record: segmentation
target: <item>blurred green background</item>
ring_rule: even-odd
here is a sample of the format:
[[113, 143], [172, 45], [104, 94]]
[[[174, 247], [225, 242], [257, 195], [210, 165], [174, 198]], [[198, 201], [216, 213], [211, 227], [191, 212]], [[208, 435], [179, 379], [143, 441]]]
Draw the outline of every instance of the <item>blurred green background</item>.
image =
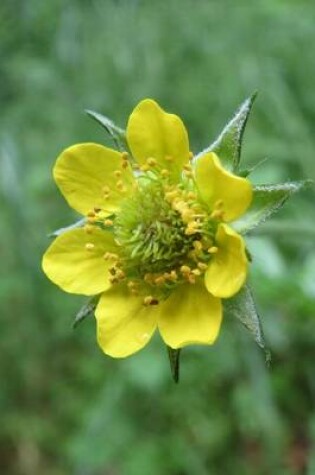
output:
[[144, 97], [156, 98], [164, 108], [181, 116], [189, 130], [193, 151], [197, 152], [211, 142], [238, 105], [257, 88], [260, 92], [246, 132], [243, 160], [245, 167], [265, 158], [269, 159], [251, 175], [255, 184], [315, 177], [315, 120], [315, 11], [313, 1], [266, 0], [262, 2], [237, 1], [173, 0], [167, 2], [90, 0], [2, 0], [0, 4], [0, 94], [1, 116], [0, 143], [0, 238], [1, 264], [0, 377], [0, 473], [6, 475], [212, 475], [315, 474], [315, 226], [314, 193], [309, 189], [294, 197], [274, 220], [262, 226], [247, 242], [254, 257], [251, 278], [272, 356], [271, 369], [265, 367], [264, 358], [240, 324], [226, 318], [216, 346], [187, 348], [182, 355], [182, 381], [177, 387], [171, 380], [166, 353], [158, 336], [144, 351], [126, 360], [113, 360], [104, 356], [96, 345], [94, 320], [85, 321], [74, 333], [70, 325], [83, 299], [60, 292], [40, 271], [40, 258], [49, 242], [47, 233], [76, 219], [56, 189], [50, 174], [55, 158], [62, 149], [76, 142], [93, 141], [111, 144], [104, 131], [83, 113], [85, 108], [98, 110], [124, 126], [131, 109]]

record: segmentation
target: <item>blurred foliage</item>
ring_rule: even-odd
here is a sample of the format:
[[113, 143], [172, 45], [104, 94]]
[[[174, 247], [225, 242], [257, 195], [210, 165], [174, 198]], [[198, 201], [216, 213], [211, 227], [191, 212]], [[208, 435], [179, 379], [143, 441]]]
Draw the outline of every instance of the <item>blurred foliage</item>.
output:
[[311, 189], [295, 196], [278, 217], [249, 238], [249, 246], [254, 258], [251, 279], [273, 358], [270, 370], [264, 365], [263, 356], [240, 325], [226, 317], [220, 339], [214, 347], [188, 348], [182, 354], [182, 382], [177, 386], [171, 381], [166, 353], [158, 336], [148, 348], [130, 359], [117, 361], [104, 357], [96, 345], [93, 319], [86, 320], [74, 333], [71, 328], [72, 318], [83, 300], [62, 293], [41, 274], [40, 256], [48, 244], [47, 233], [76, 219], [55, 188], [50, 171], [58, 152], [72, 143], [88, 141], [110, 143], [103, 130], [82, 111], [87, 108], [104, 113], [123, 127], [133, 106], [145, 96], [157, 99], [163, 107], [180, 115], [187, 125], [195, 152], [209, 145], [238, 104], [254, 90], [260, 90], [247, 131], [242, 160], [246, 168], [267, 157], [267, 161], [252, 174], [255, 183], [272, 182], [314, 177], [315, 121], [314, 5], [311, 1], [267, 0], [263, 2], [191, 0], [162, 2], [93, 0], [1, 0], [0, 5], [0, 92], [1, 114], [0, 145], [0, 199], [1, 301], [0, 373], [1, 379], [0, 472], [6, 475], [188, 475], [195, 474], [290, 475], [315, 473], [315, 304], [314, 195]]

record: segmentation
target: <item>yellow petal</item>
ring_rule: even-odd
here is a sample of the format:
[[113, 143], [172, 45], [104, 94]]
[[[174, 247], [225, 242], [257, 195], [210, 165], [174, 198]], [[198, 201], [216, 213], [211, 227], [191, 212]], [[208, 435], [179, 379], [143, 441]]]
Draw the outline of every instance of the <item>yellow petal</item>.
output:
[[159, 305], [159, 309], [158, 324], [161, 335], [166, 344], [175, 349], [183, 347], [190, 344], [213, 344], [218, 335], [222, 318], [222, 311], [220, 299], [214, 297], [208, 293], [202, 282], [197, 284], [184, 284], [174, 291], [167, 300]]
[[96, 228], [89, 235], [81, 228], [65, 232], [56, 238], [43, 256], [42, 266], [46, 276], [65, 291], [70, 293], [88, 295], [95, 295], [109, 288], [111, 284], [109, 282], [108, 268], [112, 263], [103, 259], [104, 252], [117, 252], [117, 247], [110, 233]]
[[149, 157], [155, 158], [161, 167], [169, 170], [174, 179], [178, 179], [181, 170], [184, 164], [188, 162], [189, 158], [189, 144], [187, 132], [183, 123], [179, 117], [175, 115], [167, 113], [154, 101], [150, 99], [145, 99], [138, 104], [130, 116], [127, 127], [127, 140], [132, 153], [139, 164], [144, 164]]
[[216, 244], [218, 248], [218, 252], [213, 255], [205, 275], [205, 283], [208, 290], [213, 296], [224, 298], [229, 298], [238, 292], [245, 282], [247, 274], [248, 262], [245, 250], [245, 243], [241, 236], [228, 226], [224, 224], [220, 224], [216, 234]]
[[247, 179], [234, 175], [223, 168], [218, 157], [215, 153], [209, 152], [199, 158], [196, 163], [196, 183], [201, 197], [211, 210], [215, 203], [222, 200], [224, 213], [224, 221], [231, 221], [239, 217], [246, 211], [250, 204], [252, 199], [252, 185]]
[[114, 285], [111, 289], [103, 294], [98, 304], [95, 314], [97, 322], [97, 337], [98, 343], [101, 348], [106, 354], [116, 358], [126, 357], [140, 350], [148, 343], [156, 328], [156, 316], [157, 312], [155, 306], [143, 306], [143, 297], [132, 296], [125, 285]]
[[[128, 192], [133, 182], [133, 177], [129, 168], [125, 169], [121, 167], [122, 163], [121, 154], [116, 151], [94, 143], [85, 143], [72, 146], [63, 151], [57, 159], [53, 172], [55, 180], [61, 192], [71, 207], [80, 213], [84, 215], [95, 207], [104, 209], [110, 214], [117, 210], [120, 202], [124, 195], [117, 187], [117, 183], [120, 179], [124, 187]], [[120, 170], [123, 174], [118, 180], [115, 176], [115, 170]], [[109, 196], [105, 200], [104, 190], [109, 192]]]

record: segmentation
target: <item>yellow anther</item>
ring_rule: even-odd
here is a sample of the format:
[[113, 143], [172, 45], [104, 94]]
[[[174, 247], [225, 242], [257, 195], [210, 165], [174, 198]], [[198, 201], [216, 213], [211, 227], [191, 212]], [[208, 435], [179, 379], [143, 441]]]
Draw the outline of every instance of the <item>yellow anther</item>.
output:
[[104, 222], [105, 226], [112, 226], [113, 225], [113, 221], [109, 219], [106, 219]]
[[197, 264], [199, 269], [203, 271], [204, 271], [208, 268], [207, 264], [206, 264], [202, 262], [198, 262], [198, 264]]
[[196, 251], [201, 251], [203, 247], [201, 241], [195, 240], [193, 243], [193, 245]]
[[121, 157], [123, 161], [127, 161], [129, 160], [129, 156], [128, 152], [125, 152], [125, 151], [121, 153]]
[[122, 176], [122, 172], [119, 170], [115, 170], [114, 173], [114, 175], [117, 179], [121, 177]]
[[90, 211], [87, 213], [87, 217], [95, 217], [95, 212], [94, 211]]
[[213, 254], [217, 253], [218, 251], [218, 247], [216, 246], [211, 246], [207, 251], [208, 253]]
[[146, 162], [149, 167], [153, 167], [157, 165], [157, 162], [155, 158], [149, 157]]
[[170, 174], [168, 170], [166, 169], [162, 169], [161, 174], [162, 177], [165, 178], [169, 177], [169, 173]]
[[195, 284], [196, 280], [196, 279], [195, 275], [191, 274], [189, 274], [188, 276], [187, 274], [187, 279], [190, 284]]
[[170, 280], [175, 281], [173, 282], [177, 281], [178, 277], [177, 272], [174, 270], [172, 270], [170, 274]]
[[131, 289], [130, 290], [131, 294], [135, 296], [138, 296], [139, 295], [139, 291], [137, 289], [133, 288]]
[[113, 284], [118, 283], [119, 280], [118, 279], [116, 276], [110, 276], [109, 278], [109, 282]]
[[186, 274], [187, 274], [191, 273], [191, 269], [190, 267], [186, 265], [182, 265], [180, 268], [180, 272], [185, 275]]
[[144, 297], [143, 303], [145, 306], [156, 305], [158, 304], [158, 300], [151, 296], [151, 295]]
[[195, 276], [200, 276], [201, 274], [201, 273], [200, 269], [196, 268], [192, 270], [192, 274]]
[[172, 202], [174, 199], [179, 197], [179, 190], [175, 189], [176, 190], [170, 191], [165, 193], [165, 198], [168, 202]]
[[103, 193], [105, 194], [109, 194], [110, 192], [111, 191], [109, 186], [105, 185], [102, 189]]
[[172, 203], [172, 208], [177, 211], [182, 212], [186, 209], [187, 209], [187, 203], [186, 205], [185, 201], [181, 200], [178, 197], [177, 201], [175, 198]]
[[150, 168], [151, 167], [147, 164], [144, 164], [140, 166], [140, 170], [144, 172], [148, 171]]
[[193, 173], [192, 171], [184, 170], [184, 173], [186, 177], [191, 178], [193, 177]]
[[84, 230], [87, 234], [91, 234], [92, 233], [94, 228], [93, 227], [91, 224], [87, 224], [84, 226]]
[[192, 151], [190, 151], [189, 154], [189, 160], [192, 160], [194, 156]]
[[96, 222], [97, 221], [97, 217], [95, 216], [90, 216], [87, 218], [87, 222], [90, 224], [92, 224]]
[[96, 246], [92, 243], [86, 243], [85, 245], [85, 249], [88, 251], [90, 251], [94, 249], [95, 247]]
[[108, 193], [104, 193], [103, 197], [106, 201], [107, 200], [110, 198], [110, 194]]
[[167, 155], [166, 157], [165, 155], [165, 160], [170, 162], [173, 161], [173, 157], [169, 155]]
[[116, 269], [116, 275], [119, 280], [123, 280], [125, 277], [125, 272], [120, 269]]
[[187, 164], [183, 166], [183, 169], [186, 171], [192, 171], [192, 168], [190, 164]]
[[199, 230], [199, 223], [198, 223], [195, 221], [191, 221], [190, 223], [189, 221], [187, 228], [185, 230], [185, 234], [187, 235], [191, 235], [197, 233]]
[[187, 194], [187, 198], [193, 200], [195, 200], [197, 197], [195, 193], [191, 191], [190, 190]]
[[165, 278], [162, 274], [161, 276], [159, 276], [154, 279], [154, 283], [157, 285], [163, 285], [165, 282]]
[[103, 257], [106, 260], [110, 260], [117, 261], [119, 260], [119, 256], [117, 254], [109, 252], [106, 252]]
[[121, 189], [123, 186], [124, 185], [122, 180], [118, 180], [116, 183], [116, 185], [117, 189]]
[[182, 210], [181, 215], [183, 222], [187, 224], [191, 222], [194, 218], [194, 211], [187, 207], [186, 208]]

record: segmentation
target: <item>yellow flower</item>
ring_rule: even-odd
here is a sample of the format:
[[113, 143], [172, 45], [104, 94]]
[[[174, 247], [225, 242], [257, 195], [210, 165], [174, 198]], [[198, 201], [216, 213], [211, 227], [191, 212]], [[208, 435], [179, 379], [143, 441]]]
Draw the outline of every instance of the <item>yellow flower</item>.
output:
[[130, 151], [121, 153], [97, 144], [89, 143], [74, 145], [61, 153], [54, 168], [54, 177], [59, 188], [70, 206], [87, 218], [84, 227], [67, 231], [56, 238], [43, 257], [43, 270], [50, 279], [67, 292], [86, 295], [101, 295], [96, 310], [98, 344], [105, 353], [114, 357], [125, 357], [139, 350], [146, 345], [157, 328], [166, 344], [175, 349], [191, 344], [212, 344], [218, 336], [222, 317], [221, 299], [229, 298], [238, 292], [246, 280], [248, 263], [243, 239], [228, 224], [246, 212], [252, 198], [252, 188], [250, 182], [225, 170], [214, 153], [208, 152], [196, 159], [192, 159], [186, 130], [180, 117], [164, 112], [154, 100], [146, 99], [139, 103], [130, 116], [127, 127], [127, 140]]

